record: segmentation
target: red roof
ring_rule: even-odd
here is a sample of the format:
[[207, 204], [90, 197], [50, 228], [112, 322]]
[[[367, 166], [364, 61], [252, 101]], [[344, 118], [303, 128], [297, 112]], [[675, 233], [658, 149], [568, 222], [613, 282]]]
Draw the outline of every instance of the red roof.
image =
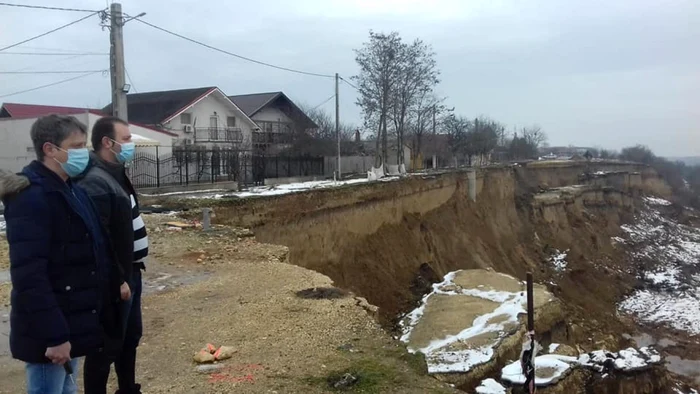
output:
[[56, 106], [37, 105], [12, 103], [3, 103], [2, 108], [13, 118], [27, 118], [36, 117], [53, 114], [67, 115], [92, 111], [88, 108], [83, 108]]
[[[3, 110], [9, 114], [9, 119], [33, 118], [51, 114], [68, 115], [73, 115], [88, 112], [95, 115], [102, 116], [108, 116], [100, 110], [85, 108], [39, 105], [11, 103], [4, 103], [0, 108], [0, 120], [3, 120], [2, 117]], [[167, 135], [177, 137], [178, 134], [146, 125], [134, 122], [129, 122], [129, 124], [152, 130]]]

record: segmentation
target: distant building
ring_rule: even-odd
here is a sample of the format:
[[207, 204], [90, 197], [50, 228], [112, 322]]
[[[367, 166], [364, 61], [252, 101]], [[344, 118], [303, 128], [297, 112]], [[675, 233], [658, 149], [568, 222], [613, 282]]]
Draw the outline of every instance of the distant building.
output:
[[230, 96], [227, 97], [250, 118], [256, 123], [259, 129], [253, 132], [253, 145], [256, 150], [268, 153], [275, 153], [289, 147], [296, 135], [318, 128], [314, 121], [282, 92], [270, 92], [268, 93], [260, 93]]
[[[4, 103], [0, 108], [0, 168], [13, 171], [18, 171], [35, 158], [35, 153], [30, 136], [30, 130], [32, 125], [39, 117], [51, 114], [70, 115], [75, 117], [88, 127], [88, 134], [96, 121], [107, 115], [99, 110], [87, 108], [8, 103]], [[137, 149], [141, 148], [158, 146], [162, 153], [168, 153], [173, 140], [177, 135], [167, 131], [138, 123], [130, 122], [130, 130], [133, 136]]]

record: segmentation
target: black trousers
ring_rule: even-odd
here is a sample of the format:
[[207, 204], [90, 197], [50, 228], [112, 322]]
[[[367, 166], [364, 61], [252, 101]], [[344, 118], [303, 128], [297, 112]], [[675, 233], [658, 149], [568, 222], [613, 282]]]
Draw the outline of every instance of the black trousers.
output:
[[142, 334], [142, 319], [141, 306], [142, 284], [141, 269], [134, 267], [133, 275], [129, 283], [132, 293], [131, 301], [123, 303], [122, 315], [125, 319], [123, 323], [123, 342], [119, 352], [102, 352], [91, 354], [86, 356], [84, 367], [84, 374], [85, 394], [106, 394], [106, 388], [112, 363], [114, 363], [119, 385], [119, 394], [140, 394], [140, 385], [136, 383], [135, 373], [137, 348]]

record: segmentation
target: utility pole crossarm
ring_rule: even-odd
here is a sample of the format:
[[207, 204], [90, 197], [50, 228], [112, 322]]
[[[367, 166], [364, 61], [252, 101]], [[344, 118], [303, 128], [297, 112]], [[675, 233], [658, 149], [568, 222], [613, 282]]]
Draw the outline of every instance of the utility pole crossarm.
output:
[[127, 103], [127, 97], [128, 89], [125, 78], [125, 65], [123, 41], [123, 30], [124, 22], [121, 5], [120, 3], [112, 3], [110, 9], [110, 66], [112, 97], [112, 115], [128, 122]]

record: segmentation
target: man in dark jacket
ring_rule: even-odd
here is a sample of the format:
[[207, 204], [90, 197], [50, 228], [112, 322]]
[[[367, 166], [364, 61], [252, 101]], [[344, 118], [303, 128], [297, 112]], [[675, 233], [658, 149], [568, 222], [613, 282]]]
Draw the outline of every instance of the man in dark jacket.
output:
[[76, 393], [77, 389], [64, 370], [64, 363], [70, 363], [74, 372], [77, 368], [77, 358], [101, 349], [104, 342], [104, 331], [101, 321], [107, 303], [118, 298], [117, 292], [109, 293], [111, 262], [107, 242], [101, 231], [99, 219], [89, 197], [70, 180], [82, 172], [88, 161], [86, 127], [73, 117], [50, 115], [38, 119], [32, 126], [30, 134], [38, 158], [16, 175], [3, 172], [0, 176], [0, 192], [5, 208], [6, 232], [9, 245], [11, 282], [10, 347], [13, 357], [26, 363], [27, 393]]
[[[115, 369], [117, 373], [119, 388], [118, 394], [140, 394], [140, 387], [135, 378], [136, 350], [142, 334], [141, 296], [142, 284], [141, 272], [145, 267], [145, 262], [148, 252], [148, 241], [145, 225], [140, 215], [137, 195], [125, 171], [124, 165], [133, 159], [134, 148], [127, 122], [115, 117], [105, 117], [97, 121], [93, 127], [91, 140], [94, 151], [91, 155], [90, 162], [85, 172], [77, 181], [87, 192], [96, 204], [102, 222], [108, 231], [119, 264], [128, 279], [128, 284], [131, 291], [131, 300], [123, 304], [122, 312], [124, 321], [124, 340], [121, 351], [115, 361]], [[86, 357], [85, 370], [86, 391], [89, 387], [92, 393], [105, 393], [110, 367], [112, 360], [103, 354], [97, 354]]]

